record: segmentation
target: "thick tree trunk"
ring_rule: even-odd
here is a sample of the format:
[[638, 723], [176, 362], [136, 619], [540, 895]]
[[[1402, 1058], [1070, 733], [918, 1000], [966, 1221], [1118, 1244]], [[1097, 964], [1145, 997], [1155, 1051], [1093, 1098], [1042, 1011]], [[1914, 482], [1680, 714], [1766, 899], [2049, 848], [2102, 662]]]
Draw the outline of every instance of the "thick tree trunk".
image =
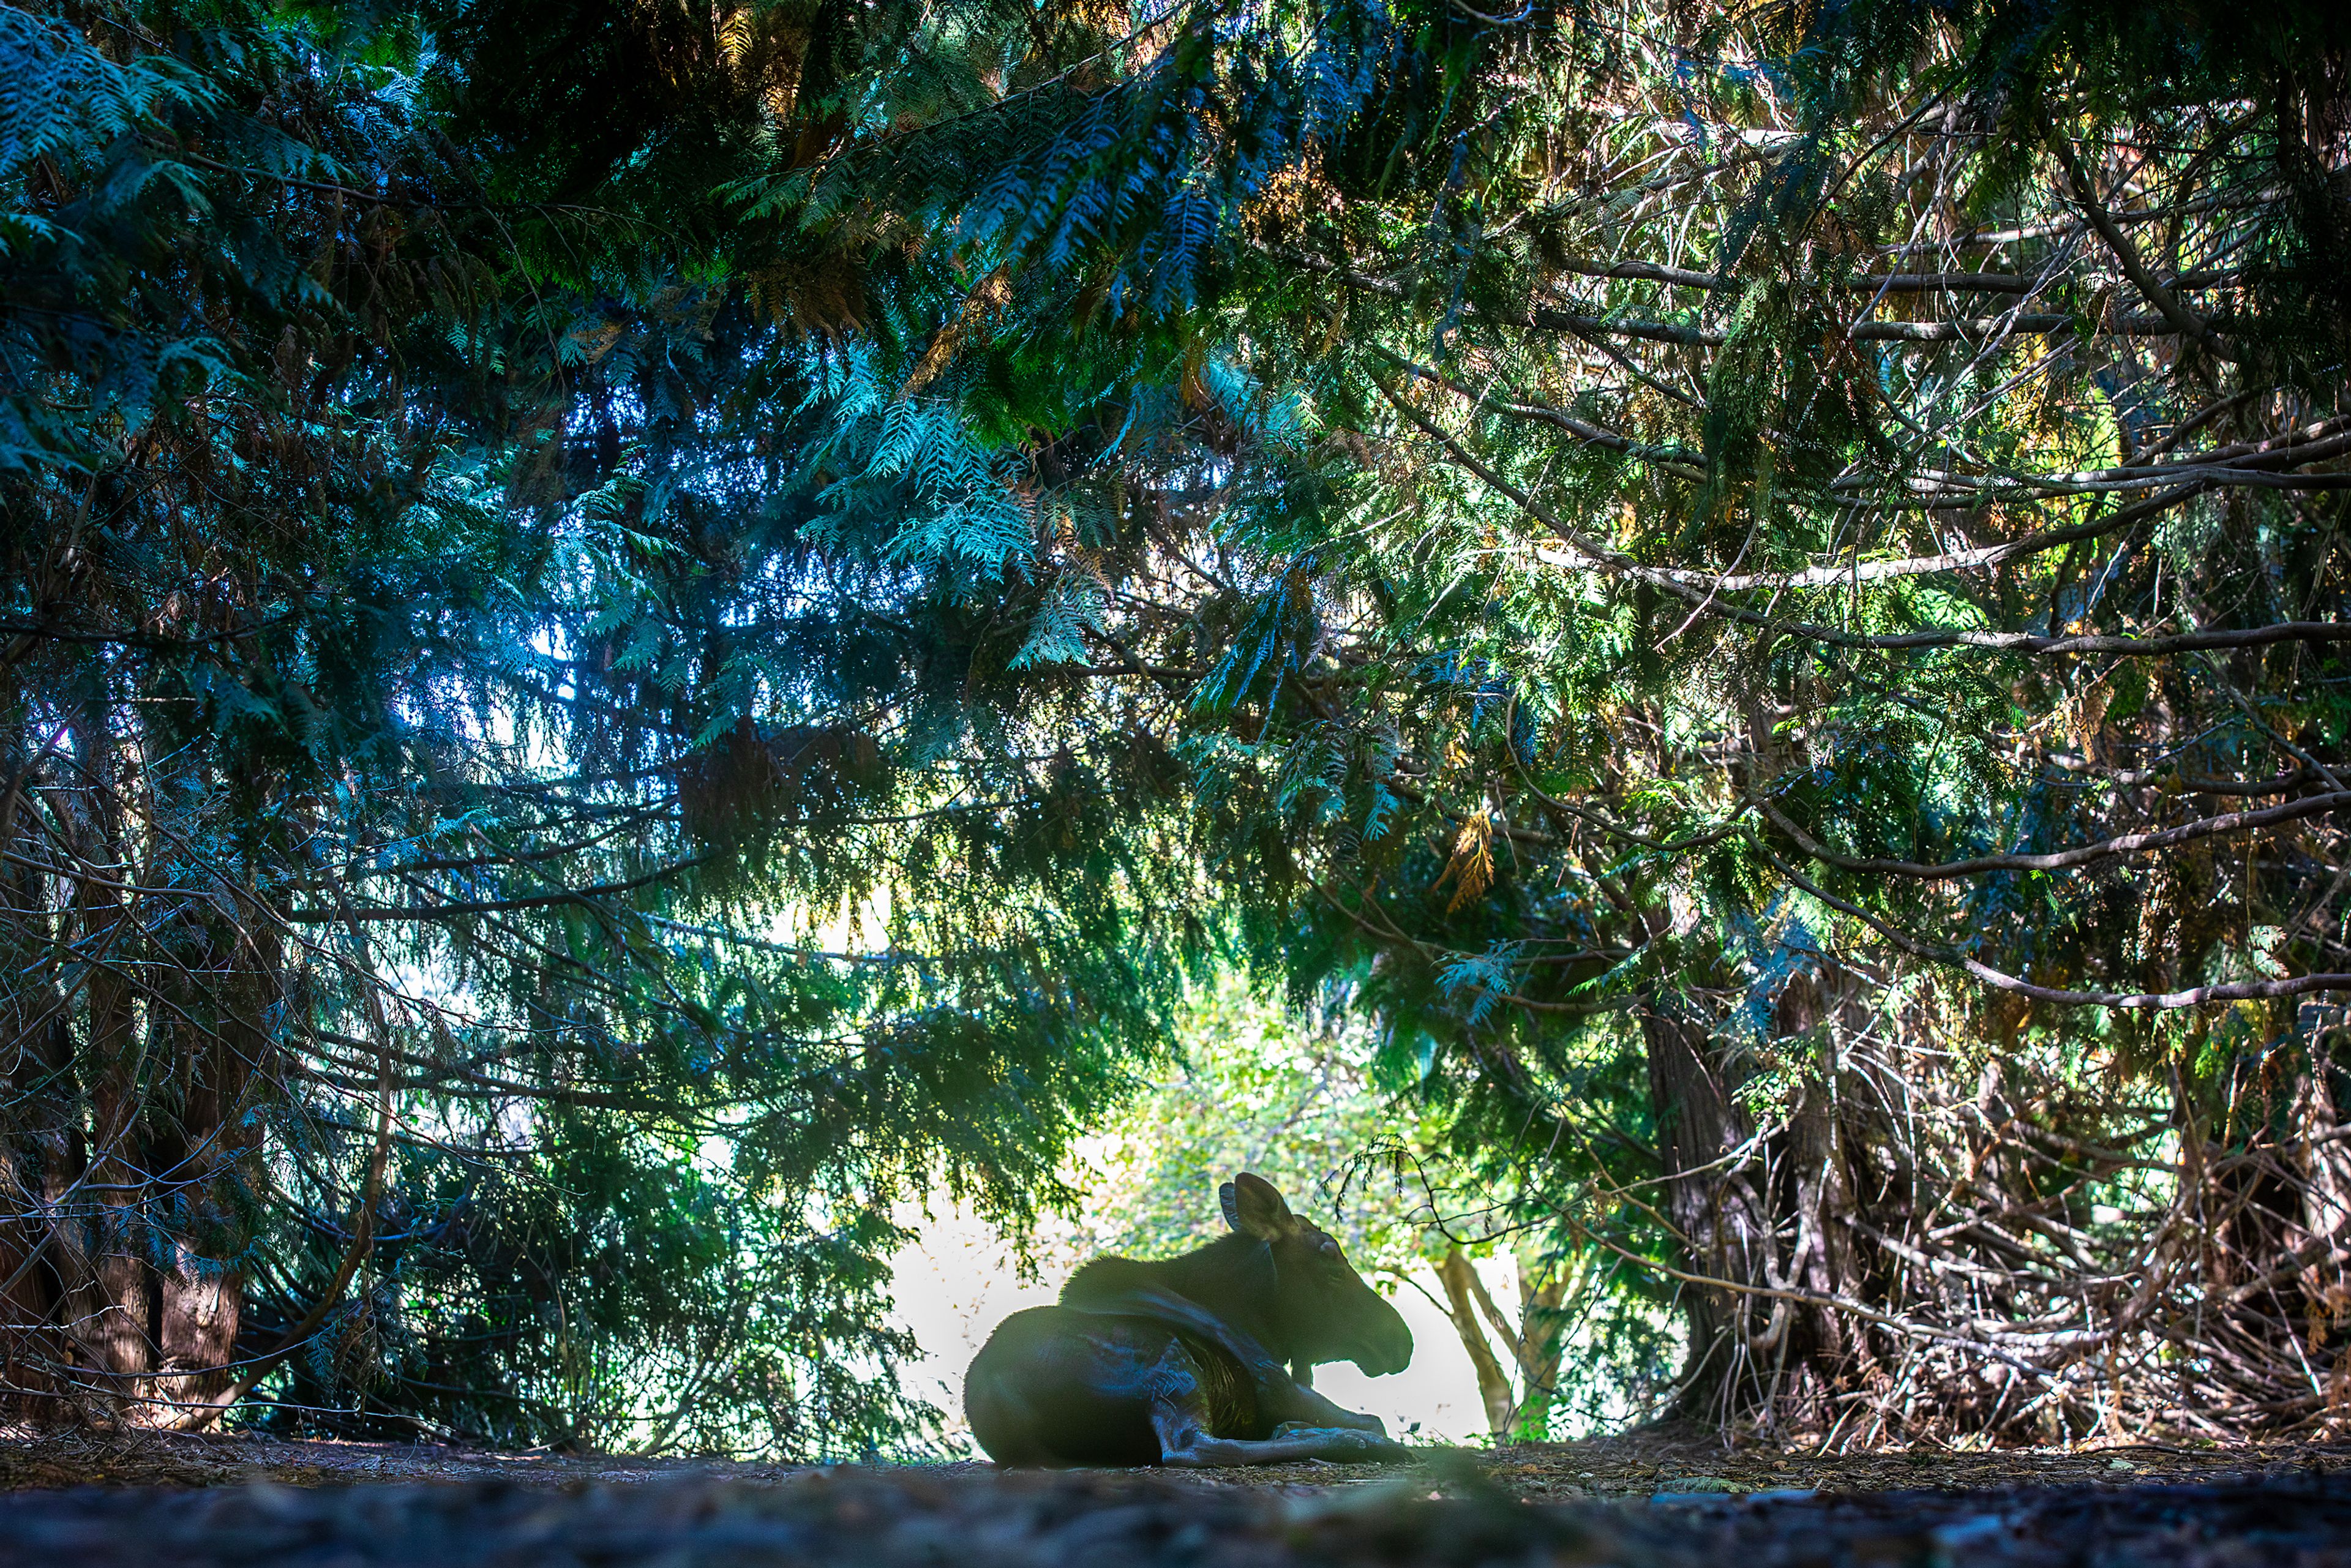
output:
[[115, 792], [119, 764], [104, 712], [92, 706], [74, 725], [75, 769], [57, 794], [69, 807], [77, 871], [71, 924], [88, 971], [80, 978], [87, 1009], [80, 1080], [89, 1097], [89, 1160], [88, 1177], [90, 1276], [75, 1283], [74, 1334], [88, 1354], [96, 1385], [120, 1413], [143, 1396], [152, 1360], [158, 1298], [146, 1214], [149, 1176], [144, 1120], [144, 1062], [137, 1036], [131, 977], [142, 958], [129, 912], [113, 888], [136, 883]]
[[[143, 865], [127, 823], [152, 818], [152, 802], [125, 804], [137, 782], [94, 702], [76, 716], [67, 760], [26, 757], [22, 736], [0, 789], [0, 845], [16, 852], [0, 870], [0, 954], [20, 983], [0, 1006], [0, 1409], [41, 1423], [94, 1416], [144, 1425], [168, 1419], [182, 1402], [203, 1402], [229, 1385], [243, 1313], [243, 1279], [235, 1265], [249, 1239], [244, 1193], [259, 1145], [252, 1096], [274, 1076], [272, 1014], [284, 995], [277, 944], [237, 916], [235, 890], [220, 886], [217, 899], [173, 897], [163, 926], [153, 929], [156, 895], [134, 909], [121, 892], [185, 876]], [[24, 809], [37, 790], [41, 820]]]
[[269, 1082], [275, 1062], [267, 1017], [281, 998], [278, 944], [217, 921], [210, 928], [209, 972], [219, 977], [179, 1010], [204, 1027], [176, 1027], [175, 1081], [156, 1138], [155, 1186], [178, 1218], [164, 1266], [159, 1271], [153, 1397], [167, 1419], [180, 1406], [206, 1403], [231, 1385], [236, 1337], [242, 1325], [244, 1279], [235, 1263], [250, 1240], [239, 1188], [250, 1182], [258, 1141], [250, 1112], [255, 1091]]
[[1764, 1390], [1758, 1360], [1770, 1356], [1786, 1330], [1785, 1308], [1750, 1292], [1769, 1283], [1771, 1244], [1770, 1207], [1758, 1181], [1759, 1162], [1747, 1150], [1753, 1133], [1714, 1061], [1707, 1030], [1697, 1021], [1653, 1010], [1643, 1020], [1662, 1173], [1663, 1209], [1678, 1239], [1683, 1281], [1679, 1298], [1689, 1337], [1676, 1413], [1712, 1420], [1728, 1419], [1752, 1406]]
[[1645, 1021], [1667, 1214], [1683, 1243], [1682, 1294], [1689, 1343], [1677, 1412], [1719, 1422], [1754, 1415], [1790, 1416], [1872, 1372], [1875, 1352], [1861, 1321], [1833, 1303], [1874, 1304], [1873, 1261], [1853, 1221], [1894, 1198], [1887, 1176], [1873, 1166], [1870, 1114], [1853, 1101], [1839, 1050], [1845, 985], [1834, 974], [1792, 983], [1778, 1002], [1774, 1025], [1786, 1049], [1817, 1048], [1781, 1122], [1760, 1129], [1738, 1101], [1739, 1086], [1703, 1024], [1652, 1012]]

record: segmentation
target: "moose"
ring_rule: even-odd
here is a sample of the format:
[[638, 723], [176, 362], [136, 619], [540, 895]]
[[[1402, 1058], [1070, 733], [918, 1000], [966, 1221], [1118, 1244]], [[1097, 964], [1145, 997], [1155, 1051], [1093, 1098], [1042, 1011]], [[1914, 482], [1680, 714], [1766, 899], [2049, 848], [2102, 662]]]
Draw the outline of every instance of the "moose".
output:
[[1405, 1457], [1377, 1416], [1349, 1412], [1311, 1390], [1312, 1366], [1347, 1359], [1372, 1376], [1400, 1373], [1410, 1362], [1414, 1342], [1403, 1317], [1356, 1274], [1332, 1237], [1294, 1215], [1274, 1186], [1247, 1172], [1219, 1188], [1229, 1234], [1184, 1256], [1157, 1261], [1101, 1257], [1074, 1272], [1057, 1303], [1010, 1315], [977, 1354], [967, 1380], [966, 1411], [979, 1445], [1000, 1465], [1227, 1467], [1311, 1458], [1355, 1460]]

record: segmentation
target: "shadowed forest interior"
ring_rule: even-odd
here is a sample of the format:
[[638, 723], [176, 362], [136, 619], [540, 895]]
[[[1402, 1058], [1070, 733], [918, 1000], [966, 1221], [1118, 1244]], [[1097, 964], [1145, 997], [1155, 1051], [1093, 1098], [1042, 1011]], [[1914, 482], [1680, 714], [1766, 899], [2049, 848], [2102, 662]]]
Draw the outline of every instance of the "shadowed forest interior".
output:
[[960, 1215], [1051, 1282], [1100, 1249], [1159, 1258], [1223, 1233], [1217, 1184], [1255, 1169], [1457, 1353], [1470, 1425], [1500, 1440], [1575, 1436], [1659, 1416], [1832, 1450], [2339, 1435], [2351, 1412], [2351, 7], [2180, 0], [29, 0], [0, 17], [0, 1421], [807, 1458], [951, 1451], [892, 1283], [908, 1247]]

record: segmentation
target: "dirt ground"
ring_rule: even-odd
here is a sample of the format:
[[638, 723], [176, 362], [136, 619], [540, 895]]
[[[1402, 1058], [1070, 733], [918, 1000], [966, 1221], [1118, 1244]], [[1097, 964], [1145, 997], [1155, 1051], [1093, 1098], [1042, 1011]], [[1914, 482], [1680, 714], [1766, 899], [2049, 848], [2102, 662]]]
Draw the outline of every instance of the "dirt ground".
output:
[[[2144, 1482], [2201, 1482], [2263, 1476], [2351, 1474], [2351, 1443], [2199, 1448], [2121, 1443], [2066, 1450], [1912, 1450], [1821, 1458], [1774, 1444], [1729, 1448], [1714, 1433], [1651, 1427], [1626, 1435], [1573, 1443], [1430, 1451], [1448, 1478], [1479, 1477], [1491, 1489], [1531, 1501], [1744, 1494], [1803, 1490], [1837, 1493]], [[256, 1481], [304, 1487], [374, 1482], [501, 1482], [537, 1489], [682, 1479], [766, 1484], [807, 1472], [807, 1468], [701, 1459], [492, 1452], [441, 1446], [273, 1440], [246, 1436], [189, 1437], [141, 1433], [34, 1437], [0, 1429], [0, 1491], [89, 1486], [207, 1487]], [[1293, 1492], [1392, 1482], [1398, 1467], [1314, 1463], [1206, 1472], [1196, 1484]], [[942, 1476], [996, 1473], [993, 1465], [972, 1463], [897, 1468]]]
[[1822, 1459], [1761, 1447], [1728, 1452], [1711, 1436], [1655, 1429], [1600, 1441], [1482, 1451], [1432, 1450], [1419, 1463], [1382, 1466], [1312, 1465], [1211, 1472], [1004, 1472], [984, 1464], [818, 1468], [549, 1455], [503, 1455], [437, 1448], [139, 1436], [0, 1439], [0, 1568], [2351, 1568], [2351, 1448], [2332, 1446], [2213, 1450], [2117, 1446], [2077, 1453], [1910, 1453]]

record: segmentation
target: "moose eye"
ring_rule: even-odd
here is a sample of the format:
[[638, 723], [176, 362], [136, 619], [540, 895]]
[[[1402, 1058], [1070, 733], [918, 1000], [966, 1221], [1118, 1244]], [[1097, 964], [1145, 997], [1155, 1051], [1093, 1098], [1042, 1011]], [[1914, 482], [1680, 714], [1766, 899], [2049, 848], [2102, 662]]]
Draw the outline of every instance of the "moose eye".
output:
[[1342, 1250], [1335, 1239], [1325, 1238], [1320, 1244], [1319, 1250], [1327, 1260], [1337, 1260], [1342, 1257]]

